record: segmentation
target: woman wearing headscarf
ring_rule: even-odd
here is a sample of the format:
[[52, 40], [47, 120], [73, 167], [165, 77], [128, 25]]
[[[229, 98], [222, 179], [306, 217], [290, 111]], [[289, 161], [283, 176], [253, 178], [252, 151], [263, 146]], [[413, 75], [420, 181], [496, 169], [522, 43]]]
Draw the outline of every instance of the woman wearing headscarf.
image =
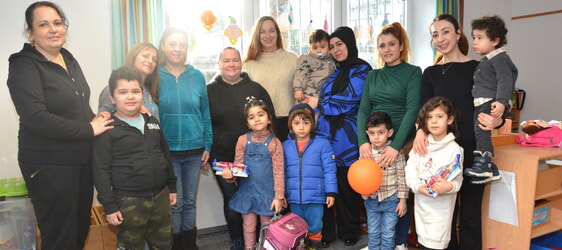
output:
[[[357, 116], [365, 79], [367, 75], [372, 69], [368, 63], [358, 57], [355, 35], [351, 28], [343, 26], [336, 29], [330, 36], [330, 51], [337, 64], [334, 74], [328, 78], [321, 88], [320, 97], [307, 96], [310, 105], [319, 110], [318, 127], [320, 131], [329, 135], [335, 156], [338, 184], [338, 194], [336, 198], [337, 226], [337, 236], [343, 240], [346, 246], [351, 246], [356, 244], [361, 232], [360, 227], [359, 209], [360, 195], [351, 188], [347, 180], [347, 173], [351, 164], [359, 158], [359, 152], [357, 136]], [[331, 241], [335, 240], [334, 214], [331, 208], [325, 212], [323, 233], [325, 246]]]

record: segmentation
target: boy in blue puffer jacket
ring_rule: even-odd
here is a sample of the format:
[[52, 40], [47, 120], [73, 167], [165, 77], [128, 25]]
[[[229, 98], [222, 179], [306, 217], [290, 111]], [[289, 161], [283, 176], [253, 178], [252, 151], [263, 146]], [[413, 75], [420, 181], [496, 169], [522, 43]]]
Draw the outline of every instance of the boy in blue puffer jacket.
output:
[[291, 131], [287, 139], [283, 144], [285, 167], [285, 185], [286, 189], [285, 193], [287, 202], [290, 206], [291, 211], [305, 220], [308, 225], [308, 230], [307, 249], [322, 249], [322, 220], [325, 203], [329, 208], [334, 205], [337, 192], [337, 186], [336, 169], [333, 152], [328, 138], [315, 131], [315, 115], [313, 109], [307, 104], [301, 103], [292, 107], [289, 113], [288, 125]]

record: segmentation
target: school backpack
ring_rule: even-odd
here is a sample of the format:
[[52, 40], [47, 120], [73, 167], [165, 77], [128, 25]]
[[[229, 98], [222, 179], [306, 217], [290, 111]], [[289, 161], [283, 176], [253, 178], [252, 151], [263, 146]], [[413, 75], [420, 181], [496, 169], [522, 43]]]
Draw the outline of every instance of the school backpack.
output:
[[533, 134], [518, 135], [515, 139], [521, 146], [525, 146], [530, 147], [530, 146], [539, 147], [562, 147], [562, 129], [557, 126], [554, 126], [549, 128], [541, 130]]
[[256, 249], [269, 250], [295, 250], [304, 249], [304, 243], [307, 236], [308, 228], [306, 221], [292, 213], [288, 213], [280, 217], [277, 213], [267, 224], [263, 225], [260, 231], [259, 248]]

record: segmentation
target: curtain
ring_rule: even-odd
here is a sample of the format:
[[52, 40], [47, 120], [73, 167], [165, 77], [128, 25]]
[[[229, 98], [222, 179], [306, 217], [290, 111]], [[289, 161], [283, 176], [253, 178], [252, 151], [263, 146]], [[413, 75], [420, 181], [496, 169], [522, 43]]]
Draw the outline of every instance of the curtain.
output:
[[123, 65], [126, 55], [131, 47], [138, 43], [149, 42], [158, 47], [159, 39], [167, 25], [166, 16], [165, 0], [112, 0], [112, 15], [113, 53], [113, 68], [117, 68]]
[[464, 0], [436, 0], [437, 5], [436, 12], [436, 16], [445, 13], [453, 15], [459, 22], [460, 25], [463, 26], [463, 12]]

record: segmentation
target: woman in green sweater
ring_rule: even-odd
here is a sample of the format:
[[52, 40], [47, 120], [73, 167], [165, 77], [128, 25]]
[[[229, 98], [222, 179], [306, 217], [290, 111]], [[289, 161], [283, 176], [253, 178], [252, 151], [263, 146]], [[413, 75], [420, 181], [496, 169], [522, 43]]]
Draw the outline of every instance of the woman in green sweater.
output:
[[380, 165], [385, 168], [393, 163], [399, 152], [406, 143], [412, 141], [415, 135], [415, 123], [420, 106], [421, 69], [417, 66], [409, 64], [410, 54], [409, 40], [402, 26], [398, 23], [393, 23], [384, 27], [377, 38], [379, 57], [379, 64], [384, 67], [371, 71], [366, 78], [358, 115], [358, 139], [360, 147], [360, 158], [372, 158], [371, 148], [366, 132], [365, 123], [368, 116], [373, 112], [378, 111], [391, 115], [394, 132], [392, 139], [391, 147], [386, 150], [380, 160]]
[[[382, 68], [371, 71], [366, 78], [357, 120], [358, 139], [360, 158], [374, 159], [366, 132], [366, 120], [373, 111], [386, 112], [391, 118], [394, 131], [390, 145], [381, 151], [381, 156], [378, 162], [380, 166], [384, 168], [393, 165], [403, 147], [415, 137], [415, 123], [420, 106], [421, 69], [417, 66], [409, 64], [410, 54], [409, 38], [400, 23], [396, 22], [383, 27], [377, 38], [379, 64]], [[400, 219], [396, 227], [396, 244], [403, 248], [406, 241], [410, 210], [406, 215]], [[399, 207], [405, 208], [407, 204], [406, 199], [409, 197], [400, 197]]]

